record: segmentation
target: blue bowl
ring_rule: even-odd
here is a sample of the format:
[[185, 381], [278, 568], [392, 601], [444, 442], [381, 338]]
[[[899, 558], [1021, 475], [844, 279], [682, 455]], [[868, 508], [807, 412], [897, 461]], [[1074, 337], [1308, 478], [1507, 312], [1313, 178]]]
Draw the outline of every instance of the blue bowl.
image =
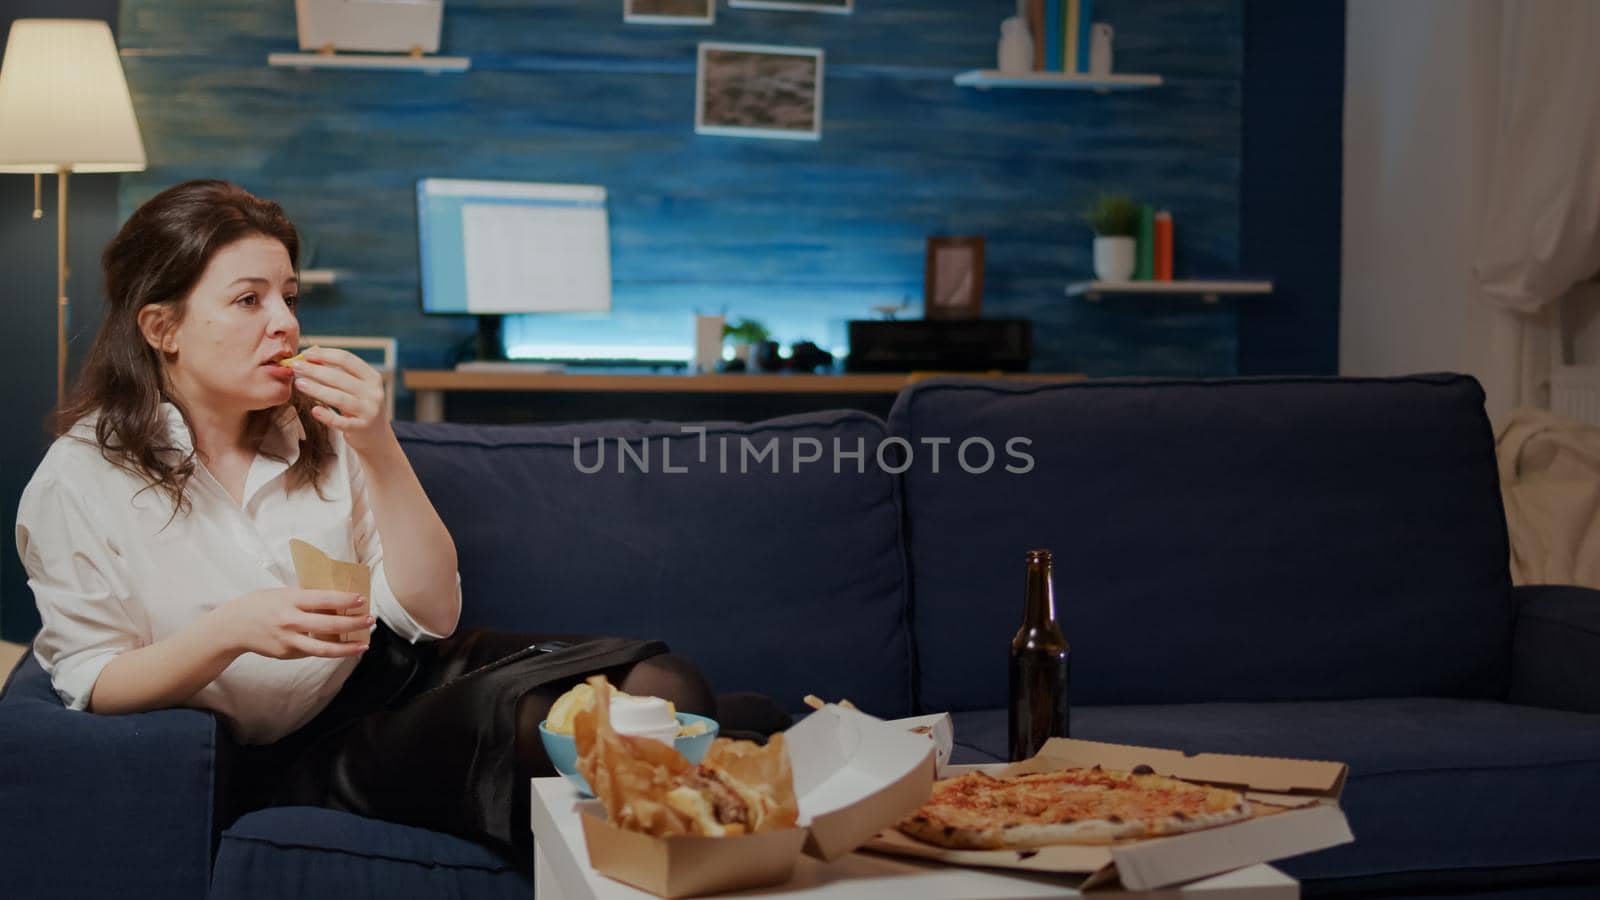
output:
[[[585, 795], [593, 796], [593, 792], [577, 769], [575, 740], [573, 736], [550, 731], [546, 726], [546, 722], [541, 722], [539, 728], [545, 750], [554, 767]], [[718, 723], [710, 718], [694, 714], [679, 712], [676, 717], [681, 725], [690, 725], [697, 722], [705, 722], [706, 732], [691, 736], [681, 736], [675, 739], [674, 746], [690, 763], [699, 763], [720, 731]]]

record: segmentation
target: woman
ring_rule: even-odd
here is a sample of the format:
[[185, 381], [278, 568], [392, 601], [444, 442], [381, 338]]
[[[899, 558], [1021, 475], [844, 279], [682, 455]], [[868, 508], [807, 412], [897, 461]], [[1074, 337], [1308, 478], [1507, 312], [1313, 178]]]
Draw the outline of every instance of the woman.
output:
[[[700, 673], [656, 642], [568, 638], [566, 649], [535, 635], [456, 631], [462, 603], [455, 548], [386, 420], [382, 377], [362, 360], [339, 349], [313, 349], [283, 365], [298, 350], [297, 234], [281, 209], [223, 181], [193, 181], [165, 190], [135, 212], [104, 251], [107, 313], [73, 394], [57, 413], [57, 438], [24, 493], [18, 515], [18, 542], [43, 622], [34, 650], [66, 704], [95, 713], [117, 714], [184, 705], [214, 710], [246, 747], [252, 806], [265, 802], [323, 805], [460, 834], [526, 856], [526, 776], [550, 773], [536, 729], [554, 697], [587, 674], [604, 670], [624, 691], [667, 697], [682, 710], [715, 716], [715, 700]], [[298, 588], [288, 546], [293, 537], [372, 568], [370, 596]], [[350, 631], [371, 639], [340, 641]]]

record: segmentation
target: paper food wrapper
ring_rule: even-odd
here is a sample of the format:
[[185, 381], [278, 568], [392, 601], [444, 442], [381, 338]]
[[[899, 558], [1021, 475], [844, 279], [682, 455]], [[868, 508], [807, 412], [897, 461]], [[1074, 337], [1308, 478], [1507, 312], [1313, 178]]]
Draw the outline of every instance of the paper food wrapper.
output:
[[[311, 590], [331, 590], [352, 592], [369, 599], [358, 609], [351, 611], [351, 615], [368, 615], [370, 610], [370, 592], [371, 570], [364, 565], [332, 559], [315, 546], [294, 538], [290, 543], [290, 550], [300, 588]], [[319, 639], [333, 641], [366, 641], [369, 635], [366, 629], [337, 635], [313, 635]]]

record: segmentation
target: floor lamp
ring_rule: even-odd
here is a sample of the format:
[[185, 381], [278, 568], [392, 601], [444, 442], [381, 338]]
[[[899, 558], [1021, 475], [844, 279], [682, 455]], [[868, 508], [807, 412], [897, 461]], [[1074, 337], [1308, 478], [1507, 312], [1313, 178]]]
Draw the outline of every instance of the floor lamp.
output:
[[0, 173], [32, 173], [35, 177], [34, 219], [43, 217], [39, 205], [39, 178], [46, 173], [57, 174], [57, 403], [64, 397], [67, 365], [67, 223], [69, 174], [136, 171], [145, 169], [146, 158], [127, 84], [110, 28], [104, 20], [20, 19], [13, 22], [0, 68]]

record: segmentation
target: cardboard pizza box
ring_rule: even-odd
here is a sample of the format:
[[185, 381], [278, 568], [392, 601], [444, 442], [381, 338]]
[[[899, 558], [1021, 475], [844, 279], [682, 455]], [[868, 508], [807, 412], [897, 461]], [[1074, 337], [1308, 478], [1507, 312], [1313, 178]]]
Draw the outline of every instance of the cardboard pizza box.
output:
[[1181, 751], [1056, 738], [1049, 740], [1035, 757], [1018, 763], [949, 767], [940, 777], [952, 777], [976, 770], [999, 776], [1092, 766], [1128, 771], [1144, 764], [1160, 775], [1243, 790], [1255, 813], [1250, 819], [1186, 834], [1116, 842], [1105, 845], [1062, 845], [1026, 850], [951, 850], [918, 841], [891, 827], [866, 844], [864, 849], [961, 865], [1083, 876], [1071, 883], [1080, 890], [1118, 880], [1130, 891], [1152, 890], [1354, 841], [1338, 801], [1348, 771], [1345, 763], [1217, 754], [1187, 755]]
[[653, 837], [612, 825], [598, 800], [577, 804], [591, 866], [601, 873], [657, 895], [670, 898], [773, 885], [789, 880], [800, 852], [828, 861], [850, 852], [919, 807], [930, 797], [936, 751], [928, 738], [853, 710], [828, 705], [814, 712], [785, 732], [785, 748], [791, 764], [799, 807], [799, 828], [722, 838], [695, 836]]

